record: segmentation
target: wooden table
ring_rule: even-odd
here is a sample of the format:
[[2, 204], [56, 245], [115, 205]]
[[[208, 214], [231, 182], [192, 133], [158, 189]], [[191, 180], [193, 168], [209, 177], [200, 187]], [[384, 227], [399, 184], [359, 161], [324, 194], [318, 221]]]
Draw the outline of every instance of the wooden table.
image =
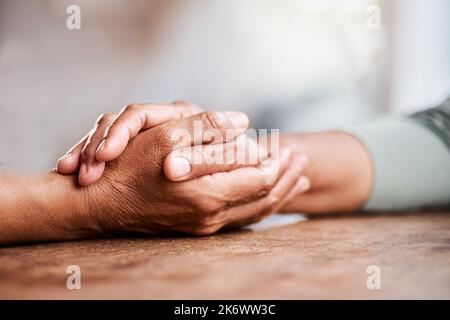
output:
[[[251, 230], [241, 230], [200, 238], [138, 238], [91, 240], [5, 247], [0, 249], [0, 298], [62, 298], [79, 299], [83, 298], [184, 299], [239, 299], [368, 298], [450, 298], [450, 213], [435, 213], [367, 215], [324, 218], [302, 221], [287, 225], [269, 228], [260, 225]], [[81, 272], [81, 290], [70, 290], [66, 288], [66, 268], [70, 265], [79, 265]], [[381, 290], [369, 290], [366, 285], [367, 276], [366, 270], [369, 265], [378, 265], [381, 272]], [[269, 224], [277, 223], [278, 219], [272, 219]]]

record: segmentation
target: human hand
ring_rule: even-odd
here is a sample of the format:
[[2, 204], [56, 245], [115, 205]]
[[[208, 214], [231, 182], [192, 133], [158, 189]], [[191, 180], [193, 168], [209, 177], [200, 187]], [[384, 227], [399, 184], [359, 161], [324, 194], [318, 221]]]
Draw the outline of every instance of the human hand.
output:
[[[138, 133], [171, 120], [178, 119], [200, 113], [202, 110], [194, 105], [181, 101], [176, 101], [169, 104], [131, 104], [125, 107], [118, 113], [112, 112], [101, 115], [98, 119], [93, 129], [89, 132], [64, 155], [58, 160], [57, 167], [57, 171], [62, 174], [69, 175], [78, 173], [78, 181], [80, 185], [85, 186], [90, 185], [97, 181], [103, 173], [105, 166], [105, 162], [113, 160], [121, 154], [130, 140], [134, 138]], [[248, 120], [244, 114], [240, 113], [236, 116], [241, 117], [234, 122], [244, 130], [248, 127]]]
[[[57, 162], [57, 172], [68, 175], [78, 173], [78, 182], [84, 186], [93, 184], [100, 178], [104, 170], [105, 162], [115, 159], [122, 153], [129, 141], [142, 131], [171, 120], [186, 117], [200, 113], [201, 109], [194, 105], [179, 100], [169, 104], [131, 104], [123, 108], [120, 113], [106, 113], [99, 117], [93, 129], [76, 144], [63, 156]], [[182, 152], [178, 151], [169, 155], [164, 167], [165, 174], [170, 180], [177, 181], [191, 179], [202, 175], [221, 171], [227, 168], [216, 164], [203, 164], [199, 166], [193, 166], [188, 174], [181, 176], [176, 168], [176, 160]], [[244, 132], [248, 125], [248, 118], [241, 112], [227, 112], [228, 116], [232, 117], [233, 124], [240, 131]], [[294, 195], [307, 190], [310, 186], [308, 178], [302, 176], [290, 194]], [[206, 148], [203, 152], [214, 152], [216, 147], [211, 146]]]
[[[198, 155], [206, 163], [211, 163], [211, 157], [225, 156], [229, 150], [237, 150], [237, 154], [242, 154], [240, 143], [247, 141], [245, 138], [235, 139], [242, 131], [233, 127], [225, 114], [214, 112], [206, 112], [182, 119], [171, 121], [140, 133], [130, 142], [120, 157], [107, 163], [103, 177], [95, 184], [83, 189], [89, 209], [82, 218], [90, 222], [88, 229], [99, 230], [103, 233], [122, 231], [155, 232], [179, 231], [199, 235], [210, 234], [222, 228], [234, 227], [254, 222], [277, 210], [288, 200], [300, 178], [307, 162], [304, 156], [282, 148], [279, 154], [264, 160], [262, 164], [251, 167], [238, 161], [214, 164], [225, 171], [203, 176], [182, 182], [169, 180], [163, 173], [163, 163], [177, 157], [166, 157], [173, 152]], [[216, 132], [212, 135], [193, 135], [196, 121], [201, 123], [206, 131]], [[180, 139], [180, 130], [188, 133], [190, 139]], [[214, 142], [224, 141], [225, 143], [204, 145], [212, 142], [211, 136], [215, 138]], [[201, 168], [202, 164], [191, 163], [191, 166]], [[212, 148], [213, 152], [204, 152], [206, 148]], [[226, 129], [231, 130], [232, 134], [225, 134]], [[200, 152], [194, 150], [200, 146]], [[208, 164], [202, 168], [210, 168]]]

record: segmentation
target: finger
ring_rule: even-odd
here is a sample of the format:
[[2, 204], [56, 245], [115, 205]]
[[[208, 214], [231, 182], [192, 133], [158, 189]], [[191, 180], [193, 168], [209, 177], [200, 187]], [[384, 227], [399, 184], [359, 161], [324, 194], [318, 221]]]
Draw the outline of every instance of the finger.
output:
[[[207, 235], [213, 233], [222, 228], [232, 228], [245, 225], [256, 222], [276, 210], [277, 206], [295, 184], [299, 176], [304, 169], [302, 157], [295, 153], [294, 156], [289, 158], [286, 170], [282, 170], [283, 173], [267, 196], [258, 200], [242, 204], [223, 211], [217, 215], [209, 219], [207, 223], [204, 222], [201, 228], [191, 228], [186, 231], [198, 235]], [[284, 155], [287, 152], [282, 151]]]
[[298, 180], [296, 184], [286, 197], [282, 204], [280, 205], [280, 209], [281, 208], [293, 201], [299, 196], [304, 193], [311, 189], [311, 183], [309, 178], [306, 176], [301, 176]]
[[102, 161], [109, 161], [118, 157], [123, 151], [130, 140], [138, 134], [141, 130], [145, 130], [156, 126], [168, 121], [182, 118], [197, 114], [202, 111], [198, 107], [179, 101], [169, 104], [132, 104], [125, 107], [114, 120], [108, 128], [103, 140], [96, 153], [97, 160]]
[[291, 167], [280, 180], [280, 181], [274, 189], [273, 192], [274, 199], [272, 200], [276, 203], [273, 207], [272, 212], [276, 212], [285, 204], [288, 199], [287, 198], [293, 190], [297, 187], [305, 188], [305, 183], [310, 181], [306, 177], [302, 176], [309, 162], [307, 156], [298, 153], [293, 156], [291, 163]]
[[166, 158], [164, 164], [164, 172], [167, 178], [173, 181], [184, 181], [210, 174], [229, 171], [239, 168], [259, 165], [261, 161], [267, 157], [267, 153], [265, 149], [260, 147], [254, 140], [250, 139], [246, 135], [241, 135], [233, 141], [222, 144], [199, 145], [177, 149], [171, 152]]
[[[234, 207], [242, 204], [251, 202], [266, 197], [271, 191], [288, 167], [288, 161], [290, 157], [290, 151], [286, 151], [281, 153], [279, 158], [271, 158], [264, 160], [264, 166], [239, 168], [228, 172], [220, 172], [200, 177], [192, 180], [192, 183], [188, 181], [180, 185], [188, 189], [182, 190], [187, 194], [191, 194], [195, 199], [198, 190], [202, 190], [202, 197], [199, 202], [207, 207], [199, 210], [209, 215], [224, 211], [226, 207]], [[213, 199], [209, 201], [202, 201], [202, 199]]]
[[103, 173], [105, 166], [104, 162], [97, 161], [95, 157], [95, 153], [102, 139], [107, 128], [114, 118], [116, 117], [117, 113], [105, 113], [98, 119], [94, 128], [91, 132], [87, 139], [85, 144], [81, 152], [81, 156], [80, 160], [81, 162], [78, 179], [79, 184], [83, 186], [87, 186], [92, 184], [98, 180]]
[[73, 174], [79, 170], [81, 152], [84, 146], [89, 134], [85, 136], [75, 145], [63, 156], [58, 160], [57, 165], [57, 170], [60, 174], [69, 175]]
[[238, 136], [244, 133], [248, 126], [249, 122], [248, 118], [243, 112], [226, 112], [208, 111], [190, 117], [174, 121], [168, 122], [154, 129], [159, 131], [161, 138], [167, 140], [167, 146], [168, 150], [196, 145], [207, 144], [230, 141], [234, 140]]
[[[267, 196], [278, 182], [289, 167], [289, 160], [291, 156], [291, 151], [286, 149], [276, 158], [274, 157], [263, 160], [261, 164], [257, 167], [250, 167], [238, 169], [227, 172], [228, 180], [223, 181], [227, 183], [222, 183], [217, 188], [224, 195], [226, 195], [227, 202], [231, 206], [248, 202]], [[227, 173], [219, 173], [221, 172], [210, 175], [212, 178], [218, 181], [222, 181], [221, 176]]]
[[231, 209], [232, 214], [223, 218], [224, 224], [229, 227], [234, 227], [241, 226], [256, 222], [270, 214], [277, 211], [282, 206], [285, 198], [296, 184], [307, 165], [307, 161], [305, 156], [297, 153], [294, 153], [289, 164], [289, 168], [285, 172], [274, 187], [268, 196], [255, 202], [249, 203], [236, 208]]

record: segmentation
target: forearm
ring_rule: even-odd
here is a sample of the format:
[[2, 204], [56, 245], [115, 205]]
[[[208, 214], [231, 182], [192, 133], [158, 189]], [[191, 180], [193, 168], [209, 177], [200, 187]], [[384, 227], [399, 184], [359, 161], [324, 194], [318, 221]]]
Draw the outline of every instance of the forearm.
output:
[[359, 209], [370, 210], [399, 210], [446, 206], [450, 205], [450, 155], [446, 140], [434, 132], [410, 119], [387, 118], [371, 122], [367, 124], [345, 129], [341, 132], [327, 132], [282, 136], [282, 143], [292, 148], [302, 150], [309, 158], [311, 163], [306, 173], [311, 181], [312, 189], [296, 198], [284, 207], [282, 211], [310, 213], [352, 211]]
[[0, 245], [18, 242], [59, 240], [67, 240], [88, 235], [89, 227], [85, 218], [88, 208], [83, 190], [76, 186], [74, 176], [63, 176], [52, 172], [48, 172], [37, 175], [29, 176], [14, 174], [0, 173]]

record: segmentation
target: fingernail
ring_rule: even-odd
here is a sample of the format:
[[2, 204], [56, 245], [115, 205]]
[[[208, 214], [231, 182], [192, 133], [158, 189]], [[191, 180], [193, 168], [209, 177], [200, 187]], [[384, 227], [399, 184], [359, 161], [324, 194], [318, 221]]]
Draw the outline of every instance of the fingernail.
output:
[[179, 179], [186, 177], [190, 172], [191, 171], [191, 167], [190, 162], [186, 159], [182, 157], [175, 157], [172, 161], [173, 171], [175, 175], [176, 178]]
[[311, 186], [310, 181], [306, 176], [301, 176], [303, 177], [300, 177], [297, 183], [297, 191], [300, 193], [304, 192], [310, 189]]
[[97, 154], [102, 151], [105, 147], [105, 143], [106, 139], [105, 137], [101, 142], [97, 148], [96, 153]]
[[247, 115], [241, 112], [237, 112], [231, 111], [233, 112], [225, 112], [225, 114], [231, 122], [235, 128], [247, 128], [249, 123], [249, 121]]

